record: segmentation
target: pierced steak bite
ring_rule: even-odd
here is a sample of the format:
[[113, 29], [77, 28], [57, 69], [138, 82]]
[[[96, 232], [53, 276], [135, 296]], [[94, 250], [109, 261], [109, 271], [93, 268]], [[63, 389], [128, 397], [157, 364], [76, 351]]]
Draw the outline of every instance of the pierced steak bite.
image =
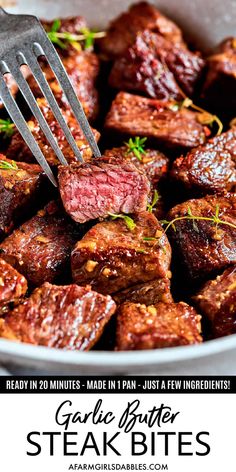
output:
[[104, 55], [110, 58], [115, 58], [121, 56], [125, 51], [132, 44], [135, 39], [137, 34], [145, 29], [154, 30], [167, 39], [175, 44], [181, 43], [183, 42], [182, 33], [178, 26], [168, 18], [163, 15], [152, 5], [146, 2], [141, 2], [131, 6], [129, 10], [123, 13], [114, 20], [112, 21], [105, 37], [99, 41], [100, 49]]
[[211, 138], [207, 143], [192, 150], [184, 157], [177, 158], [173, 165], [171, 173], [172, 178], [182, 183], [187, 188], [200, 194], [211, 193], [234, 190], [236, 186], [236, 127], [218, 136]]
[[202, 97], [207, 104], [213, 111], [219, 112], [219, 111], [225, 115], [235, 116], [236, 102], [236, 38], [228, 38], [221, 42], [211, 56], [207, 59], [207, 73], [202, 93]]
[[[52, 132], [56, 138], [59, 146], [68, 162], [77, 162], [77, 160], [61, 129], [45, 99], [38, 99], [37, 102], [45, 117], [50, 126]], [[90, 147], [82, 132], [78, 123], [69, 109], [63, 111], [63, 115], [69, 127], [79, 149], [85, 161], [90, 160], [92, 156], [92, 152]], [[35, 162], [35, 159], [27, 145], [18, 131], [16, 131], [13, 136], [7, 151], [7, 157], [28, 162]], [[44, 134], [41, 130], [36, 119], [32, 118], [28, 123], [29, 128], [37, 141], [45, 157], [50, 165], [54, 166], [60, 164], [54, 152], [46, 139]], [[93, 132], [96, 140], [100, 138], [100, 133], [93, 128]]]
[[37, 287], [45, 281], [51, 282], [68, 270], [71, 250], [81, 233], [81, 228], [74, 225], [64, 213], [62, 208], [55, 202], [50, 202], [44, 209], [39, 211], [36, 215], [14, 231], [11, 235], [6, 238], [0, 246], [0, 256], [23, 274], [24, 274], [30, 284]]
[[166, 304], [161, 302], [155, 305], [146, 306], [145, 304], [125, 303], [119, 308], [117, 320], [116, 345], [116, 351], [153, 349], [195, 344], [202, 342], [200, 317], [192, 307], [183, 302]]
[[39, 206], [38, 200], [41, 193], [44, 189], [46, 190], [48, 183], [42, 170], [39, 165], [31, 165], [21, 162], [17, 162], [7, 159], [4, 155], [0, 154], [0, 228], [0, 241], [8, 234], [9, 234], [19, 221], [26, 217], [33, 210]]
[[161, 227], [154, 215], [148, 212], [143, 212], [134, 216], [135, 228], [131, 231], [127, 226], [123, 219], [118, 219], [114, 221], [105, 221], [92, 227], [76, 245], [71, 255], [72, 273], [73, 279], [76, 283], [84, 285], [90, 283], [92, 287], [102, 293], [114, 293], [139, 283], [144, 283], [159, 278], [171, 276], [169, 269], [171, 257], [171, 249], [168, 240]]
[[[209, 278], [210, 276], [231, 265], [236, 263], [236, 194], [227, 194], [224, 196], [207, 196], [201, 199], [194, 199], [180, 204], [171, 209], [167, 217], [168, 221], [181, 217], [187, 218], [175, 222], [174, 224], [176, 231], [172, 227], [169, 231], [181, 263], [191, 280], [200, 280]], [[214, 223], [213, 217], [218, 215], [218, 211], [220, 220], [233, 225], [232, 227], [226, 224]], [[194, 221], [189, 218], [190, 213], [198, 218]], [[203, 219], [200, 218], [210, 218], [209, 222]]]
[[[96, 87], [96, 83], [99, 71], [99, 59], [93, 52], [87, 51], [84, 51], [61, 59], [68, 74], [74, 88], [77, 96], [81, 102], [82, 105], [88, 119], [93, 121], [97, 118], [98, 110], [98, 93]], [[68, 109], [67, 101], [50, 67], [42, 61], [42, 66], [45, 77], [59, 103], [63, 108]], [[42, 98], [42, 93], [40, 89], [32, 76], [31, 76], [28, 81], [31, 88], [35, 96], [38, 98]]]
[[189, 96], [193, 95], [202, 73], [204, 62], [200, 55], [189, 51], [184, 45], [174, 44], [160, 35], [149, 30], [145, 30], [136, 36], [134, 43], [127, 50], [122, 57], [119, 57], [114, 64], [109, 77], [109, 83], [111, 87], [121, 90], [128, 90], [139, 92], [153, 98], [183, 100], [183, 95], [182, 90]]
[[173, 301], [173, 299], [170, 290], [170, 279], [167, 277], [154, 280], [143, 284], [139, 284], [128, 288], [117, 293], [113, 297], [117, 304], [123, 303], [127, 301], [135, 303], [141, 303], [147, 305], [151, 305], [155, 304], [159, 302], [169, 303]]
[[145, 210], [147, 203], [147, 199], [150, 187], [147, 177], [130, 162], [120, 159], [114, 159], [107, 157], [94, 159], [89, 163], [82, 164], [78, 163], [67, 166], [60, 166], [58, 175], [60, 192], [63, 204], [68, 214], [76, 221], [82, 223], [93, 219], [106, 217], [111, 213], [133, 213]]
[[30, 297], [6, 316], [5, 321], [1, 323], [0, 330], [0, 335], [6, 338], [31, 344], [71, 350], [90, 350], [100, 337], [105, 325], [115, 311], [116, 305], [110, 296], [104, 296], [91, 290], [89, 286], [85, 287], [80, 287], [76, 285], [60, 286], [52, 285], [48, 283], [44, 283], [41, 287], [36, 289]]
[[218, 337], [236, 333], [236, 265], [227, 269], [215, 279], [207, 282], [194, 298], [194, 300], [200, 311], [208, 318], [211, 323], [211, 325], [214, 336]]
[[18, 304], [20, 300], [25, 294], [27, 290], [27, 282], [24, 276], [19, 273], [2, 259], [0, 259], [0, 315], [2, 315], [8, 311], [10, 305], [14, 304], [14, 305]]
[[146, 136], [152, 141], [167, 148], [182, 149], [187, 150], [204, 143], [206, 139], [206, 135], [210, 134], [209, 129], [200, 123], [200, 114], [185, 108], [175, 111], [173, 108], [173, 102], [146, 98], [122, 92], [119, 92], [113, 102], [105, 122], [105, 129], [110, 133], [120, 136]]

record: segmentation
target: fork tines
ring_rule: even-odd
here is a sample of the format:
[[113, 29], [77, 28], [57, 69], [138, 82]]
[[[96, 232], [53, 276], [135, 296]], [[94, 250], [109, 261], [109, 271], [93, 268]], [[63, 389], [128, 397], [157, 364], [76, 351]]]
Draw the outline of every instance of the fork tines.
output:
[[31, 132], [21, 112], [4, 79], [5, 73], [10, 73], [16, 82], [32, 113], [38, 122], [40, 127], [59, 160], [63, 165], [67, 165], [67, 161], [58, 145], [57, 139], [53, 134], [30, 88], [28, 83], [21, 70], [21, 65], [27, 65], [41, 90], [62, 130], [76, 157], [81, 161], [83, 160], [74, 138], [65, 120], [55, 97], [46, 79], [38, 61], [39, 56], [44, 55], [56, 77], [80, 127], [90, 146], [96, 158], [101, 155], [95, 139], [81, 104], [78, 99], [65, 69], [57, 52], [47, 36], [41, 24], [35, 18], [36, 26], [32, 32], [32, 41], [28, 40], [19, 44], [14, 46], [5, 56], [0, 59], [0, 94], [3, 102], [10, 116], [36, 159], [54, 185], [57, 186], [56, 180], [37, 142]]

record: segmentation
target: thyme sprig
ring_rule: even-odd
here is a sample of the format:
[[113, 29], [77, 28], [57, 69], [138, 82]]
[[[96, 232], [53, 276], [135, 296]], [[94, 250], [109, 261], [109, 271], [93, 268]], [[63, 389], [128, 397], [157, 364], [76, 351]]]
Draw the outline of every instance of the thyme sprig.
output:
[[11, 121], [10, 119], [5, 119], [7, 120], [1, 119], [0, 120], [0, 133], [2, 133], [4, 134], [4, 138], [7, 138], [11, 137], [14, 132], [15, 125]]
[[[167, 233], [168, 229], [172, 227], [175, 232], [176, 228], [175, 223], [179, 221], [185, 220], [189, 220], [196, 224], [196, 221], [210, 221], [215, 228], [216, 232], [217, 233], [219, 225], [225, 225], [232, 228], [236, 231], [236, 226], [235, 224], [221, 219], [220, 216], [220, 208], [218, 204], [217, 204], [215, 209], [215, 213], [211, 216], [207, 217], [208, 216], [201, 216], [193, 215], [190, 208], [188, 208], [188, 214], [185, 216], [180, 216], [173, 219], [171, 221], [165, 220], [160, 221], [160, 223], [164, 226], [166, 226], [164, 232]], [[197, 225], [193, 228], [197, 231], [198, 231]]]
[[133, 153], [137, 158], [137, 159], [141, 161], [142, 159], [142, 155], [144, 155], [146, 154], [145, 147], [145, 142], [147, 141], [147, 137], [139, 138], [141, 137], [136, 136], [134, 139], [130, 138], [129, 141], [124, 143], [127, 148], [127, 154]]
[[47, 34], [51, 41], [62, 49], [67, 49], [68, 45], [72, 45], [77, 50], [81, 51], [81, 41], [83, 44], [85, 49], [89, 49], [93, 46], [95, 39], [104, 37], [106, 34], [105, 32], [101, 32], [93, 31], [88, 28], [81, 28], [80, 33], [78, 34], [73, 34], [69, 32], [60, 32], [61, 23], [60, 19], [55, 19], [51, 27], [51, 29]]
[[208, 125], [212, 126], [215, 122], [217, 124], [218, 128], [216, 135], [220, 135], [222, 133], [223, 129], [223, 125], [220, 119], [217, 115], [214, 115], [193, 103], [193, 102], [190, 98], [186, 97], [185, 97], [180, 106], [180, 108], [191, 108], [201, 113], [198, 117], [198, 121], [202, 124], [204, 125]]
[[17, 164], [13, 161], [9, 162], [4, 160], [0, 160], [0, 169], [7, 170], [18, 170], [18, 168]]
[[154, 243], [153, 246], [153, 247], [158, 246], [159, 246], [159, 247], [166, 255], [166, 250], [163, 244], [161, 244], [161, 239], [163, 236], [165, 232], [163, 232], [163, 234], [161, 236], [157, 237], [158, 236], [152, 237], [143, 237], [143, 241], [146, 242], [150, 242]]
[[[220, 135], [222, 133], [223, 129], [223, 125], [219, 117], [218, 116], [213, 114], [194, 104], [194, 102], [188, 97], [186, 95], [178, 84], [178, 87], [180, 94], [183, 98], [182, 102], [174, 101], [170, 103], [169, 108], [174, 111], [177, 111], [182, 108], [190, 108], [200, 112], [199, 117], [198, 115], [198, 120], [201, 124], [206, 125], [212, 126], [215, 122], [217, 124], [218, 128], [216, 135]], [[166, 63], [165, 62], [165, 66], [168, 71], [169, 69]]]
[[154, 190], [153, 199], [151, 203], [147, 205], [147, 211], [151, 212], [152, 214], [153, 209], [156, 205], [158, 202], [160, 197], [157, 190], [156, 189]]
[[135, 229], [136, 225], [133, 219], [129, 216], [125, 214], [117, 214], [109, 213], [109, 216], [111, 216], [111, 219], [114, 220], [119, 219], [117, 218], [123, 219], [127, 227], [130, 231], [133, 231]]

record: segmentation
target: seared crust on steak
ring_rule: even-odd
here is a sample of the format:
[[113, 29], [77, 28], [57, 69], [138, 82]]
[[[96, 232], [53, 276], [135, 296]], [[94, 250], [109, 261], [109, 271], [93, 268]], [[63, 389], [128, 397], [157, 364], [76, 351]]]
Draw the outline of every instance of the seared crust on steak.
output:
[[202, 194], [219, 192], [233, 190], [236, 186], [236, 127], [218, 136], [211, 138], [207, 143], [192, 150], [184, 157], [177, 158], [173, 165], [171, 173], [172, 178], [184, 184], [184, 186], [192, 191], [196, 191]]
[[183, 302], [166, 304], [161, 302], [155, 305], [147, 306], [143, 304], [137, 304], [128, 302], [120, 306], [118, 313], [117, 321], [116, 344], [116, 350], [122, 351], [127, 350], [138, 350], [162, 348], [200, 343], [203, 340], [200, 334], [201, 330], [200, 317], [193, 308]]
[[47, 189], [48, 180], [45, 179], [45, 175], [39, 165], [29, 165], [23, 162], [15, 162], [6, 158], [5, 156], [0, 154], [0, 159], [4, 165], [4, 163], [9, 164], [11, 168], [4, 169], [1, 165], [0, 172], [0, 241], [8, 234], [9, 234], [19, 221], [27, 217], [27, 214], [38, 207], [39, 207], [38, 199], [42, 191]]
[[[142, 212], [133, 217], [136, 225], [133, 231], [127, 228], [126, 223], [120, 219], [113, 221], [105, 221], [92, 227], [76, 245], [72, 253], [71, 259], [73, 280], [77, 283], [83, 285], [89, 283], [96, 290], [102, 293], [113, 293], [134, 285], [170, 275], [169, 268], [171, 256], [171, 249], [168, 240], [161, 227], [154, 215], [148, 212]], [[154, 240], [156, 236], [159, 240]]]
[[12, 304], [16, 305], [25, 294], [27, 290], [27, 282], [24, 276], [19, 273], [12, 267], [2, 259], [0, 259], [0, 315], [2, 315], [9, 310], [9, 305]]
[[14, 231], [11, 235], [6, 238], [0, 246], [0, 256], [23, 274], [31, 285], [38, 286], [47, 281], [51, 282], [64, 273], [69, 263], [71, 250], [81, 232], [80, 228], [75, 226], [64, 213], [62, 207], [55, 202], [50, 202], [44, 209], [39, 211], [36, 215]]
[[136, 136], [144, 136], [168, 148], [183, 149], [190, 149], [204, 143], [206, 139], [206, 128], [198, 121], [199, 113], [193, 112], [186, 108], [174, 111], [172, 102], [164, 101], [142, 97], [128, 93], [120, 92], [113, 101], [111, 108], [106, 118], [105, 127], [107, 131], [121, 135]]
[[[37, 102], [45, 117], [50, 126], [52, 132], [56, 138], [59, 146], [68, 162], [77, 162], [77, 159], [68, 143], [60, 126], [56, 120], [50, 108], [45, 99], [38, 99]], [[69, 127], [79, 149], [85, 161], [90, 160], [92, 156], [92, 152], [90, 147], [81, 130], [81, 128], [69, 109], [63, 109], [63, 115]], [[22, 137], [20, 133], [16, 131], [13, 136], [7, 151], [7, 155], [9, 158], [13, 158], [18, 161], [35, 162], [35, 159]], [[33, 118], [27, 123], [33, 135], [37, 141], [45, 157], [50, 165], [54, 166], [60, 164], [54, 152], [46, 139], [44, 134], [38, 124], [37, 120]], [[100, 138], [100, 133], [93, 128], [93, 132], [96, 140]]]
[[[200, 220], [196, 219], [194, 222], [190, 219], [184, 219], [175, 222], [175, 231], [173, 228], [168, 231], [174, 241], [174, 246], [187, 273], [190, 278], [199, 280], [209, 278], [210, 275], [216, 273], [232, 264], [236, 264], [236, 228], [221, 224], [216, 225], [211, 221]], [[178, 217], [187, 217], [191, 211], [192, 216], [213, 218], [219, 208], [219, 218], [236, 226], [236, 194], [228, 194], [224, 196], [207, 196], [201, 199], [193, 199], [178, 205], [171, 209], [168, 215], [168, 220], [172, 220]]]
[[211, 323], [212, 331], [215, 337], [223, 336], [236, 333], [236, 266], [231, 266], [215, 279], [207, 282], [194, 298], [194, 300], [201, 313], [207, 317]]
[[69, 166], [60, 166], [58, 175], [60, 192], [63, 204], [67, 213], [76, 221], [82, 223], [94, 219], [107, 217], [109, 214], [132, 213], [146, 210], [148, 195], [150, 189], [150, 185], [146, 176], [130, 162], [124, 159], [114, 159], [110, 157], [102, 157], [94, 159], [89, 163], [76, 163]]
[[204, 65], [204, 61], [199, 55], [188, 50], [184, 45], [174, 44], [160, 35], [149, 30], [145, 30], [136, 36], [134, 43], [128, 49], [123, 56], [118, 58], [113, 65], [109, 79], [109, 83], [111, 87], [121, 90], [140, 92], [152, 98], [183, 100], [183, 91], [189, 96], [193, 95], [202, 73]]
[[5, 321], [1, 326], [0, 333], [2, 337], [8, 338], [27, 343], [70, 350], [89, 350], [97, 341], [101, 335], [104, 327], [114, 312], [116, 307], [115, 303], [110, 296], [104, 296], [93, 291], [89, 287], [80, 287], [74, 284], [66, 286], [58, 286], [45, 283], [40, 287], [36, 289], [30, 297], [6, 316]]
[[118, 305], [127, 301], [135, 303], [139, 303], [147, 305], [151, 305], [155, 304], [159, 302], [169, 303], [173, 301], [173, 299], [170, 290], [170, 279], [166, 277], [151, 281], [143, 284], [139, 284], [128, 288], [119, 292], [114, 295], [114, 299]]
[[181, 43], [183, 42], [182, 33], [178, 26], [168, 18], [163, 15], [152, 5], [146, 2], [141, 2], [131, 6], [129, 10], [123, 13], [114, 20], [112, 21], [105, 37], [100, 40], [99, 43], [100, 49], [105, 56], [109, 58], [114, 58], [122, 55], [128, 47], [132, 44], [135, 39], [137, 34], [145, 29], [154, 30], [167, 39], [175, 44]]

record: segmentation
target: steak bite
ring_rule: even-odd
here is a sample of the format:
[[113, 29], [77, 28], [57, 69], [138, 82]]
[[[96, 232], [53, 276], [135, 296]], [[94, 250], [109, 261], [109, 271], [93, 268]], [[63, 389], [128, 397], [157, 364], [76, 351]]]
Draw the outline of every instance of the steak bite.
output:
[[214, 111], [219, 111], [225, 115], [235, 116], [236, 102], [236, 38], [227, 38], [219, 44], [219, 45], [207, 61], [207, 73], [202, 93], [202, 97], [207, 104]]
[[20, 274], [12, 267], [8, 264], [2, 259], [0, 259], [0, 315], [2, 315], [9, 310], [9, 305], [13, 304], [16, 305], [25, 294], [27, 290], [27, 282], [24, 276]]
[[140, 154], [140, 159], [133, 153], [135, 152], [130, 152], [130, 148], [126, 146], [122, 146], [106, 150], [104, 153], [104, 156], [112, 158], [123, 158], [128, 161], [131, 162], [146, 175], [151, 185], [151, 189], [148, 198], [148, 203], [152, 204], [154, 197], [154, 192], [157, 191], [158, 193], [158, 200], [153, 208], [153, 212], [158, 219], [162, 219], [165, 214], [165, 203], [162, 197], [162, 191], [159, 184], [165, 182], [168, 175], [169, 167], [169, 158], [164, 154], [158, 150], [152, 149], [145, 149], [144, 154]]
[[169, 303], [173, 301], [173, 299], [170, 290], [170, 280], [167, 276], [166, 278], [161, 278], [148, 282], [130, 287], [115, 294], [113, 298], [118, 305], [127, 301], [135, 303], [139, 303], [147, 305], [153, 305], [159, 302]]
[[167, 148], [183, 149], [187, 150], [204, 143], [206, 139], [206, 135], [210, 134], [209, 129], [200, 123], [201, 118], [199, 113], [191, 111], [186, 108], [182, 108], [176, 111], [172, 101], [164, 101], [142, 97], [122, 92], [120, 92], [113, 101], [111, 108], [106, 118], [105, 125], [106, 130], [114, 135], [115, 132], [118, 136], [143, 136], [147, 137], [152, 141]]
[[131, 6], [129, 10], [123, 13], [110, 23], [106, 36], [99, 41], [100, 49], [104, 56], [111, 58], [115, 58], [121, 56], [129, 46], [131, 46], [136, 37], [137, 34], [145, 29], [154, 30], [174, 44], [183, 43], [182, 33], [176, 24], [162, 14], [152, 5], [146, 2], [141, 2]]
[[183, 95], [182, 90], [189, 96], [193, 95], [202, 73], [204, 65], [204, 61], [199, 55], [188, 50], [185, 46], [173, 43], [160, 35], [149, 30], [145, 30], [136, 36], [134, 43], [127, 50], [122, 57], [119, 57], [114, 64], [109, 79], [110, 86], [117, 89], [140, 92], [152, 98], [183, 100]]
[[[38, 99], [37, 102], [45, 117], [50, 127], [53, 134], [56, 138], [59, 146], [68, 162], [78, 161], [77, 160], [60, 126], [56, 120], [50, 108], [45, 99]], [[92, 155], [91, 149], [81, 130], [81, 128], [69, 109], [63, 110], [63, 115], [67, 123], [79, 149], [83, 157], [86, 161], [91, 159]], [[9, 158], [13, 157], [16, 161], [20, 160], [28, 162], [35, 162], [35, 159], [27, 145], [18, 131], [16, 131], [13, 136], [7, 151], [7, 155]], [[36, 119], [33, 118], [27, 123], [33, 135], [37, 141], [45, 157], [50, 165], [54, 166], [59, 164], [58, 158], [49, 144]], [[93, 132], [96, 140], [100, 138], [100, 133], [93, 128]]]
[[1, 324], [0, 336], [31, 344], [71, 350], [90, 350], [100, 337], [105, 325], [115, 311], [116, 305], [110, 296], [105, 296], [92, 291], [89, 286], [85, 287], [80, 287], [74, 284], [65, 286], [56, 286], [46, 282], [41, 287], [36, 289], [30, 297], [6, 316], [5, 322]]
[[[96, 84], [99, 72], [100, 65], [98, 56], [88, 49], [84, 50], [80, 49], [80, 44], [77, 49], [69, 40], [65, 49], [56, 46], [65, 68], [69, 76], [78, 97], [88, 118], [92, 120], [97, 119], [98, 109], [98, 92], [96, 88]], [[80, 16], [61, 18], [57, 32], [60, 33], [79, 34], [83, 34], [83, 30], [88, 28], [86, 20]], [[64, 107], [68, 107], [67, 101], [58, 83], [52, 70], [46, 61], [42, 59], [41, 62], [44, 74], [59, 103]], [[31, 77], [29, 83], [36, 97], [43, 97], [42, 93], [35, 80]], [[51, 31], [53, 22], [43, 21], [44, 27], [47, 32]]]
[[[199, 280], [209, 278], [212, 274], [216, 273], [232, 264], [236, 264], [236, 194], [227, 194], [224, 196], [207, 196], [201, 199], [193, 199], [178, 205], [171, 209], [168, 215], [168, 220], [173, 220], [176, 218], [185, 218], [174, 222], [175, 231], [173, 228], [169, 230], [171, 236], [180, 261], [191, 280]], [[227, 224], [214, 223], [214, 216]], [[195, 216], [196, 220], [192, 220], [190, 215]], [[204, 220], [204, 218], [209, 218], [209, 220]], [[228, 222], [232, 226], [227, 225]]]
[[45, 185], [46, 190], [46, 182], [45, 175], [39, 165], [31, 165], [21, 162], [15, 162], [6, 158], [5, 156], [0, 154], [0, 199], [1, 203], [0, 210], [0, 240], [10, 233], [17, 223], [25, 217], [26, 217], [29, 212], [38, 206], [38, 199]]
[[176, 180], [180, 182], [187, 188], [202, 194], [234, 190], [236, 186], [236, 127], [218, 136], [211, 138], [207, 143], [192, 150], [184, 157], [177, 158], [173, 165], [171, 176]]
[[123, 159], [114, 159], [106, 157], [94, 159], [89, 163], [78, 163], [67, 166], [60, 166], [58, 175], [60, 192], [63, 204], [67, 213], [76, 221], [82, 223], [93, 219], [106, 217], [111, 213], [133, 213], [145, 210], [147, 205], [147, 199], [150, 187], [147, 177], [130, 162]]
[[166, 304], [162, 302], [148, 306], [138, 303], [125, 303], [119, 308], [117, 320], [116, 345], [116, 351], [153, 349], [195, 344], [202, 342], [200, 317], [192, 307], [183, 302]]
[[135, 228], [130, 230], [123, 219], [117, 219], [114, 221], [105, 221], [92, 227], [76, 245], [71, 255], [72, 273], [74, 282], [83, 285], [89, 283], [96, 290], [102, 293], [114, 293], [136, 284], [143, 283], [159, 278], [171, 276], [169, 269], [171, 257], [171, 249], [168, 240], [161, 227], [154, 215], [148, 212], [143, 212], [134, 216]]
[[164, 154], [158, 150], [154, 149], [145, 149], [144, 153], [140, 155], [140, 159], [126, 146], [122, 146], [120, 147], [116, 147], [109, 149], [104, 152], [104, 156], [111, 158], [122, 158], [129, 162], [131, 162], [139, 169], [145, 173], [150, 182], [152, 187], [155, 188], [160, 181], [166, 178], [168, 173], [169, 167], [169, 158]]
[[236, 333], [236, 265], [227, 269], [215, 279], [207, 282], [194, 298], [194, 300], [199, 309], [210, 321], [214, 336], [218, 337]]
[[44, 209], [39, 211], [36, 215], [17, 229], [0, 244], [0, 256], [23, 274], [24, 274], [30, 284], [34, 286], [39, 286], [45, 281], [51, 282], [64, 273], [68, 267], [69, 263], [71, 250], [80, 235], [81, 229], [75, 226], [63, 212], [63, 209], [55, 202], [50, 202]]
[[[63, 64], [69, 76], [77, 96], [81, 103], [88, 119], [93, 121], [97, 118], [98, 112], [98, 93], [96, 87], [95, 87], [99, 71], [99, 59], [93, 52], [87, 51], [83, 51], [74, 55], [70, 55], [62, 59]], [[45, 77], [61, 107], [67, 109], [69, 108], [68, 103], [56, 78], [49, 65], [42, 61], [42, 67]], [[34, 78], [31, 76], [28, 81], [31, 89], [37, 98], [42, 98], [43, 95]]]

